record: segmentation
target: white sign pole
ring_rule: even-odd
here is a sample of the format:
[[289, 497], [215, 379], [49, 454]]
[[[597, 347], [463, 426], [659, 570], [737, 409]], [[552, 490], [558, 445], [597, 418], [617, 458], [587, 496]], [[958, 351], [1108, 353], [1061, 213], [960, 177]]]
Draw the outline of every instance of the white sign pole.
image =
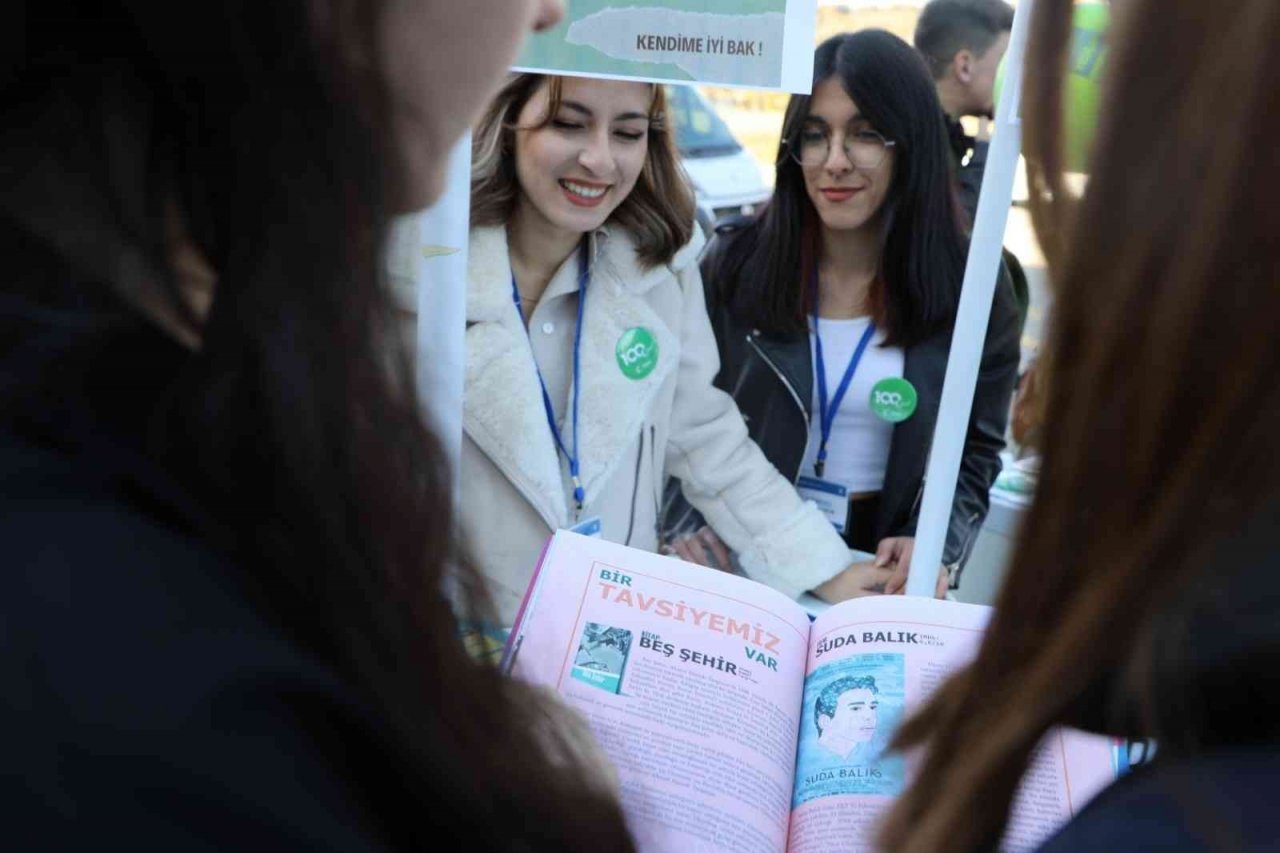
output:
[[1006, 60], [1007, 75], [996, 114], [995, 125], [976, 214], [966, 270], [926, 477], [926, 483], [906, 591], [908, 595], [932, 597], [938, 568], [941, 564], [997, 278], [1016, 169], [1021, 147], [1020, 100], [1027, 40], [1034, 1], [1022, 0], [1017, 4]]
[[448, 459], [456, 498], [463, 430], [464, 359], [470, 204], [471, 139], [469, 133], [457, 145], [450, 156], [445, 192], [433, 207], [419, 216], [418, 249], [420, 261], [417, 300], [417, 370], [418, 388], [427, 421], [434, 428]]
[[811, 94], [813, 82], [813, 47], [816, 43], [817, 7], [815, 0], [807, 0], [807, 2], [789, 2], [786, 7], [784, 31], [785, 35], [782, 77], [782, 89], [787, 92], [805, 94]]

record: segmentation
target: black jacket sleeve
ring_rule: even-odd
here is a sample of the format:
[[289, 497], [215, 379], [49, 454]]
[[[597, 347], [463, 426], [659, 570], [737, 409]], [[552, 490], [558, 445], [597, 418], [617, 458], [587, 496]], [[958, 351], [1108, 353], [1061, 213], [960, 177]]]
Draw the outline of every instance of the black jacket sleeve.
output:
[[958, 573], [968, 558], [989, 507], [989, 491], [1002, 467], [1000, 453], [1005, 447], [1005, 435], [1020, 356], [1021, 322], [1007, 269], [1002, 265], [994, 296], [957, 484], [943, 558], [944, 564], [956, 567], [952, 579], [953, 586], [958, 580]]

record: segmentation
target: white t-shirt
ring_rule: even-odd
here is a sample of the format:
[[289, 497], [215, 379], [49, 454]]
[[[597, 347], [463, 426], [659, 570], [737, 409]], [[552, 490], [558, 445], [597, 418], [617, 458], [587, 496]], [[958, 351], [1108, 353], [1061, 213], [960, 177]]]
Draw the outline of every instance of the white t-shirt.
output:
[[[835, 418], [827, 446], [827, 457], [823, 479], [845, 486], [850, 494], [878, 492], [883, 486], [894, 425], [876, 416], [869, 406], [874, 385], [885, 379], [903, 377], [904, 351], [899, 347], [884, 347], [885, 331], [877, 329], [869, 342]], [[833, 399], [857, 345], [871, 321], [870, 316], [848, 320], [821, 319], [820, 323], [829, 402]], [[821, 423], [817, 373], [818, 365], [811, 318], [810, 344], [814, 351], [814, 386], [809, 436], [800, 474], [804, 476], [816, 476], [814, 467], [821, 441]]]

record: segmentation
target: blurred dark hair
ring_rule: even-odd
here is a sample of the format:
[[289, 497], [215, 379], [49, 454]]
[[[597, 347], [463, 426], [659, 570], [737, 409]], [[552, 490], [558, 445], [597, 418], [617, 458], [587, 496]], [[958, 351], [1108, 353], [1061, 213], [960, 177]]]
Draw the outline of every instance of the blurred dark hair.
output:
[[915, 47], [924, 57], [935, 80], [943, 76], [958, 52], [967, 49], [979, 58], [990, 49], [1000, 34], [1009, 32], [1012, 28], [1014, 13], [1012, 6], [1002, 0], [932, 0], [923, 9], [917, 21], [914, 37]]
[[1199, 0], [1131, 0], [1111, 27], [1112, 48], [1087, 190], [1077, 204], [1063, 181], [1063, 101], [1073, 14], [1072, 0], [1039, 0], [1036, 5], [1023, 98], [1031, 202], [1056, 288], [1048, 347], [1051, 365], [1038, 494], [1025, 519], [1005, 585], [976, 661], [947, 682], [899, 732], [898, 747], [927, 747], [917, 780], [895, 804], [880, 840], [884, 849], [901, 851], [994, 849], [1008, 822], [1010, 804], [1034, 749], [1052, 726], [1084, 720], [1106, 732], [1155, 738], [1162, 761], [1226, 746], [1248, 748], [1280, 740], [1280, 718], [1269, 711], [1280, 702], [1280, 584], [1274, 570], [1280, 515], [1280, 396], [1274, 388], [1280, 365], [1275, 319], [1280, 313], [1280, 221], [1273, 197], [1280, 178], [1280, 69], [1273, 52], [1280, 35], [1280, 5], [1271, 0], [1239, 0], [1228, 14]]
[[[8, 134], [0, 136], [6, 170], [19, 170], [53, 152], [64, 158], [74, 192], [50, 186], [68, 216], [98, 217], [96, 233], [113, 235], [115, 255], [137, 257], [168, 284], [169, 301], [201, 343], [172, 398], [155, 399], [159, 430], [143, 441], [162, 466], [179, 459], [184, 485], [218, 514], [245, 593], [262, 614], [308, 652], [331, 666], [387, 719], [397, 736], [403, 759], [375, 791], [354, 788], [371, 828], [393, 848], [427, 848], [442, 838], [465, 838], [474, 849], [588, 850], [629, 848], [619, 806], [598, 791], [587, 790], [567, 754], [551, 755], [534, 730], [538, 707], [522, 688], [468, 659], [445, 588], [458, 591], [462, 613], [481, 620], [491, 612], [453, 534], [449, 477], [439, 444], [422, 424], [408, 351], [401, 340], [381, 264], [387, 225], [388, 110], [381, 82], [348, 55], [377, 56], [378, 2], [338, 1], [323, 11], [313, 2], [218, 2], [29, 0], [5, 6], [11, 48], [0, 62], [0, 129], [56, 128], [37, 141], [42, 150], [16, 149]], [[113, 292], [115, 269], [89, 269], [58, 245], [74, 292], [53, 308], [82, 315], [81, 349], [108, 348], [120, 323], [139, 323], [137, 312]], [[180, 295], [165, 238], [176, 217], [215, 270], [218, 282], [207, 320]], [[4, 230], [23, 228], [15, 171], [6, 175]], [[331, 739], [321, 743], [339, 774], [361, 765]], [[19, 292], [6, 274], [0, 294], [45, 301], [57, 282]], [[118, 170], [120, 152], [137, 171]]]
[[[879, 215], [882, 226], [879, 273], [870, 293], [876, 323], [887, 332], [889, 344], [911, 346], [952, 323], [962, 283], [967, 247], [953, 185], [951, 155], [937, 94], [919, 55], [898, 37], [880, 29], [834, 36], [817, 47], [814, 63], [814, 85], [837, 78], [864, 118], [887, 139], [895, 142], [894, 175]], [[809, 113], [812, 96], [793, 95], [787, 107], [778, 152], [774, 196], [756, 221], [754, 246], [730, 258], [716, 285], [725, 289], [734, 315], [744, 324], [781, 338], [807, 335], [811, 302], [810, 283], [821, 254], [821, 222], [806, 191], [802, 167], [787, 154], [789, 143], [799, 134]]]

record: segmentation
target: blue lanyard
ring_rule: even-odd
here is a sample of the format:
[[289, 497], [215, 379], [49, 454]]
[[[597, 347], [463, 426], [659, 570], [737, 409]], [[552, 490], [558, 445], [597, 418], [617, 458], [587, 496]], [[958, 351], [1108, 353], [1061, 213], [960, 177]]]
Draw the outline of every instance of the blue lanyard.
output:
[[[568, 461], [574, 489], [574, 497], [577, 511], [581, 513], [585, 500], [585, 491], [580, 480], [580, 464], [578, 435], [580, 384], [580, 351], [586, 295], [590, 279], [588, 251], [588, 242], [584, 237], [579, 255], [578, 301], [573, 356], [572, 401], [571, 413], [573, 452], [566, 446], [556, 422], [553, 406], [543, 377], [535, 359], [535, 369], [540, 385], [547, 421], [558, 449]], [[521, 324], [524, 325], [522, 301], [513, 272], [512, 277], [513, 299]]]
[[816, 370], [819, 396], [821, 440], [815, 464], [815, 475], [819, 478], [823, 477], [827, 455], [827, 447], [836, 415], [841, 405], [853, 377], [867, 347], [875, 331], [875, 321], [869, 323], [860, 340], [848, 364], [834, 397], [829, 404], [825, 366], [821, 336], [819, 332], [818, 302], [816, 286], [813, 312]]

